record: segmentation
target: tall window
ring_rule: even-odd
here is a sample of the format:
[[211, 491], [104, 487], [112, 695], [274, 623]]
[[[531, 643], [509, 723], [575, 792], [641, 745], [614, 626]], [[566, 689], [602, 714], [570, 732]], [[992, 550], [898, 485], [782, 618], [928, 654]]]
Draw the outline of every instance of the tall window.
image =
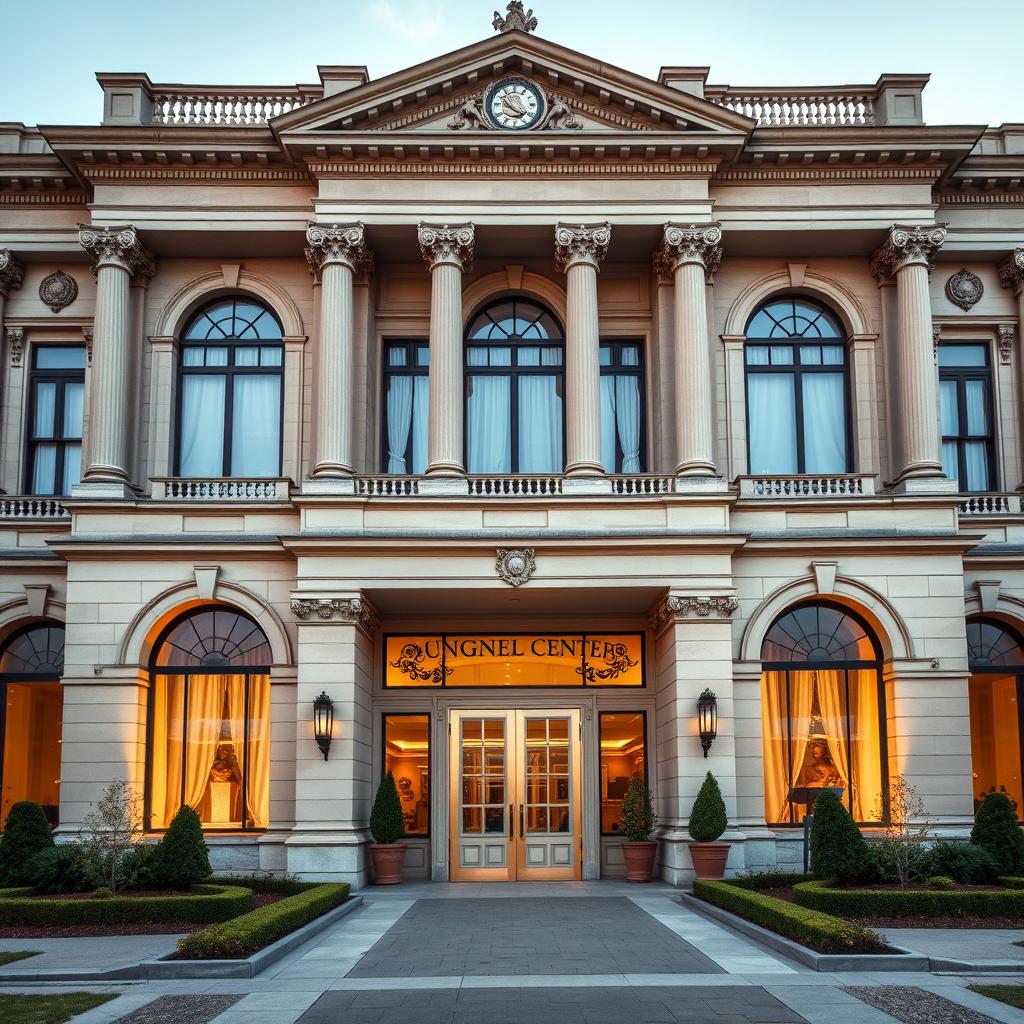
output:
[[65, 631], [58, 623], [38, 623], [13, 634], [0, 649], [0, 822], [5, 821], [12, 804], [29, 799], [41, 805], [52, 827], [58, 824], [60, 789], [62, 718], [62, 690], [60, 679], [63, 672]]
[[282, 329], [274, 315], [264, 307], [246, 299], [221, 299], [198, 314], [189, 324], [180, 341], [179, 422], [177, 461], [179, 475], [202, 477], [240, 476], [277, 477], [281, 470], [281, 437], [283, 354]]
[[1016, 805], [1018, 818], [1024, 817], [1024, 795], [1022, 791], [1022, 709], [1024, 705], [1024, 646], [1019, 638], [1003, 623], [985, 619], [971, 619], [966, 626], [970, 670], [969, 699], [974, 805], [976, 810], [987, 793], [1004, 791]]
[[602, 341], [600, 347], [601, 389], [601, 449], [603, 466], [609, 473], [637, 473], [643, 471], [643, 373], [640, 344], [636, 342]]
[[172, 624], [155, 647], [151, 671], [147, 812], [152, 828], [166, 828], [183, 803], [197, 811], [204, 827], [212, 830], [265, 829], [269, 815], [270, 646], [260, 627], [244, 614], [224, 607], [202, 607]]
[[384, 346], [384, 384], [385, 412], [383, 426], [383, 471], [390, 474], [422, 474], [426, 468], [427, 458], [429, 343], [425, 340], [387, 341]]
[[961, 492], [984, 491], [994, 489], [996, 481], [992, 424], [992, 375], [987, 344], [956, 344], [939, 345], [940, 405], [943, 468], [947, 478], [958, 481]]
[[84, 346], [34, 346], [30, 376], [29, 429], [27, 459], [28, 492], [35, 495], [70, 495], [72, 485], [80, 481], [86, 353]]
[[467, 333], [465, 346], [467, 467], [470, 473], [560, 473], [564, 467], [563, 412], [563, 334], [560, 326], [550, 312], [530, 300], [511, 298], [492, 303], [474, 318]]
[[747, 325], [745, 351], [748, 425], [749, 473], [824, 474], [844, 473], [850, 470], [848, 439], [848, 374], [846, 336], [837, 317], [820, 305], [798, 296], [769, 301], [755, 313]]
[[646, 733], [646, 714], [642, 711], [599, 712], [599, 730], [601, 789], [601, 834], [621, 834], [622, 805], [631, 778], [639, 773], [647, 780]]
[[781, 616], [769, 630], [762, 646], [762, 727], [765, 782], [765, 817], [769, 823], [798, 823], [810, 812], [821, 789], [835, 789], [857, 822], [877, 821], [882, 815], [882, 801], [886, 793], [885, 726], [880, 656], [877, 644], [864, 625], [848, 611], [828, 604], [811, 604], [795, 608]]
[[430, 765], [430, 716], [426, 713], [402, 713], [384, 714], [384, 772], [392, 771], [401, 803], [406, 837], [426, 837], [429, 833], [430, 807], [429, 769]]

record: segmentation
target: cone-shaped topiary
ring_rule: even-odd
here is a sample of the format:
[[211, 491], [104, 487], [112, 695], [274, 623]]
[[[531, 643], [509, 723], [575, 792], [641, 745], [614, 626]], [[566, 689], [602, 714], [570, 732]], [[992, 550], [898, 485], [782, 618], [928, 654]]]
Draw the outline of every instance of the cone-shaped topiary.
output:
[[37, 803], [30, 801], [20, 801], [11, 806], [0, 840], [0, 885], [33, 884], [27, 869], [29, 861], [34, 854], [54, 846], [51, 830], [42, 807]]
[[713, 842], [719, 839], [727, 828], [727, 813], [718, 782], [709, 770], [696, 798], [689, 818], [688, 831], [695, 842]]
[[620, 832], [628, 842], [647, 842], [654, 827], [656, 817], [650, 792], [643, 774], [638, 772], [632, 776], [622, 802]]
[[1015, 804], [1005, 793], [993, 792], [986, 795], [976, 814], [975, 824], [971, 833], [971, 842], [987, 849], [996, 862], [1000, 875], [1017, 875], [1024, 867], [1024, 837], [1018, 824]]
[[390, 769], [379, 786], [374, 802], [370, 819], [370, 830], [375, 843], [386, 845], [397, 843], [404, 835], [404, 823], [401, 803], [393, 776]]
[[812, 873], [823, 879], [833, 879], [844, 885], [866, 879], [871, 871], [872, 859], [867, 843], [838, 795], [832, 789], [823, 789], [817, 796], [814, 807], [810, 838], [810, 865]]
[[146, 868], [156, 886], [179, 890], [186, 889], [210, 876], [212, 871], [208, 856], [208, 849], [204, 841], [200, 819], [194, 810], [186, 805], [179, 809], [166, 832], [154, 850], [152, 857]]

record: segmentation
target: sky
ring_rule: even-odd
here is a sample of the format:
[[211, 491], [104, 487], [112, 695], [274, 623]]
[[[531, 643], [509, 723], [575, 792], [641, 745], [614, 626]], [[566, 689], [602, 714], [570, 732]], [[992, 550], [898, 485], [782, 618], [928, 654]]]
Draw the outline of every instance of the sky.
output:
[[[0, 120], [37, 124], [97, 124], [103, 107], [95, 71], [144, 72], [160, 83], [281, 85], [318, 82], [316, 64], [366, 64], [373, 79], [493, 35], [493, 7], [508, 0], [174, 0], [163, 3], [123, 0], [0, 0], [4, 41], [0, 72]], [[931, 124], [997, 124], [1024, 121], [1024, 0], [992, 0], [984, 5], [956, 0], [818, 0], [703, 0], [531, 0], [541, 36], [601, 60], [655, 78], [661, 65], [711, 65], [711, 83], [738, 85], [820, 85], [873, 83], [880, 73], [931, 73], [924, 97], [925, 120]]]

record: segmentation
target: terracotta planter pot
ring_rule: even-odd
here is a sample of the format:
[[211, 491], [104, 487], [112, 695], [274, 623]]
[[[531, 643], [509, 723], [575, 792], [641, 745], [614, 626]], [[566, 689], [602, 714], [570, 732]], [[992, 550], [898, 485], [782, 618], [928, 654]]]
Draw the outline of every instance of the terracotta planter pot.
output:
[[657, 843], [650, 841], [640, 842], [623, 842], [622, 847], [627, 870], [626, 880], [630, 882], [643, 883], [649, 883], [652, 878], [652, 872], [657, 850]]
[[375, 885], [394, 885], [402, 882], [401, 874], [407, 847], [403, 844], [373, 844], [370, 848]]
[[723, 879], [725, 867], [731, 844], [722, 842], [690, 842], [689, 848], [696, 877], [700, 879]]

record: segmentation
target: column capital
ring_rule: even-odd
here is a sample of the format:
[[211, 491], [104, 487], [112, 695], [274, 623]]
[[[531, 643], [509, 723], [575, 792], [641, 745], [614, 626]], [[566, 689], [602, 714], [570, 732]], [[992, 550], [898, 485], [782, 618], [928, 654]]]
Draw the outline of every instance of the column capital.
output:
[[24, 275], [24, 266], [14, 256], [9, 249], [0, 249], [0, 297], [7, 298], [13, 290], [20, 288]]
[[155, 261], [153, 256], [142, 244], [134, 227], [130, 225], [100, 227], [79, 224], [79, 243], [91, 255], [94, 274], [103, 266], [114, 266], [126, 271], [133, 278], [138, 277], [141, 283], [148, 283], [155, 272]]
[[893, 225], [885, 242], [872, 255], [871, 272], [879, 281], [893, 276], [904, 267], [912, 265], [924, 265], [931, 273], [935, 255], [944, 243], [946, 236], [946, 226]]
[[691, 619], [700, 619], [708, 621], [728, 621], [739, 606], [738, 599], [732, 594], [697, 595], [669, 594], [660, 600], [650, 612], [650, 622], [653, 632], [658, 633], [670, 623]]
[[611, 224], [606, 221], [600, 223], [587, 225], [583, 224], [576, 225], [559, 222], [555, 229], [555, 263], [563, 273], [576, 263], [586, 263], [597, 269], [606, 256], [611, 238]]
[[1024, 288], [1024, 248], [1016, 248], [999, 264], [999, 278], [1002, 286], [1013, 290], [1015, 294], [1020, 294]]
[[472, 268], [474, 258], [475, 228], [473, 223], [441, 224], [421, 222], [418, 226], [418, 239], [422, 255], [430, 270], [441, 264], [453, 264], [466, 273]]
[[309, 269], [315, 280], [319, 280], [324, 267], [330, 265], [340, 265], [348, 267], [355, 275], [371, 272], [373, 267], [373, 253], [366, 244], [364, 225], [360, 222], [325, 224], [309, 223], [306, 234], [307, 246], [304, 251]]
[[706, 275], [710, 276], [718, 269], [722, 256], [722, 231], [719, 224], [701, 225], [686, 225], [670, 222], [664, 225], [661, 247], [654, 253], [654, 266], [657, 273], [668, 276], [683, 264], [694, 263], [704, 267]]

